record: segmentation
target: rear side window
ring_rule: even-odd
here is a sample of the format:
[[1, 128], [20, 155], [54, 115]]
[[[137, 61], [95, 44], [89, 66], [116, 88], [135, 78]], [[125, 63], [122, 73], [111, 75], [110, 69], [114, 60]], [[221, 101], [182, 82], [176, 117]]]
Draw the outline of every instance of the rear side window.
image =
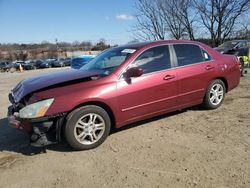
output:
[[145, 51], [133, 62], [132, 66], [139, 67], [143, 69], [144, 74], [164, 70], [170, 68], [171, 68], [170, 55], [168, 46], [157, 46], [159, 47], [154, 47], [149, 49]]
[[178, 62], [178, 66], [182, 66], [189, 65], [197, 63], [202, 62], [204, 61], [204, 57], [201, 50], [199, 46], [191, 44], [175, 44], [174, 47]]

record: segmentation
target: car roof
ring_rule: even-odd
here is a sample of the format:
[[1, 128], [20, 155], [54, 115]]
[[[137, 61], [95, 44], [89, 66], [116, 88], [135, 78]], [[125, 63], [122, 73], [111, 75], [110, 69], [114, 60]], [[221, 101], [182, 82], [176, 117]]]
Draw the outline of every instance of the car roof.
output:
[[161, 40], [157, 41], [153, 41], [143, 42], [127, 44], [119, 46], [117, 47], [129, 48], [133, 48], [137, 49], [145, 47], [160, 45], [167, 44], [184, 44], [182, 43], [189, 44], [201, 44], [200, 42], [187, 40]]

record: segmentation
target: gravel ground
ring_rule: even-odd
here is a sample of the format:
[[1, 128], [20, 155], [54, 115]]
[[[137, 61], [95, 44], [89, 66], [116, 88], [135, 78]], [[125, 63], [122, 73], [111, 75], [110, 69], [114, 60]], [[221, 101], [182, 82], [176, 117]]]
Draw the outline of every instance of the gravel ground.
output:
[[22, 73], [0, 73], [0, 179], [0, 187], [22, 187], [26, 188], [33, 187], [151, 187], [246, 187], [250, 187], [250, 86], [250, 74], [242, 79], [239, 87], [227, 94], [223, 105], [218, 110], [206, 111], [198, 107], [187, 109], [140, 122], [117, 131], [109, 136], [107, 140], [99, 147], [93, 150], [77, 152], [73, 151], [65, 144], [50, 146], [44, 153], [29, 147], [27, 135], [20, 130], [10, 129], [7, 125], [6, 117], [8, 102], [7, 97], [8, 93], [20, 80], [46, 72], [57, 71], [61, 68], [30, 71]]

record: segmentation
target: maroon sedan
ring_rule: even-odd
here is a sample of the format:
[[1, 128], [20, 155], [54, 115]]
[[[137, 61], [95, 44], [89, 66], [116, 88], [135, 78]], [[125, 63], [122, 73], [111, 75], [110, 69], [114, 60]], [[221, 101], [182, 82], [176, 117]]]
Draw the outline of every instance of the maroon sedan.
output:
[[69, 69], [59, 72], [36, 77], [22, 81], [15, 87], [9, 95], [9, 99], [12, 104], [9, 108], [9, 124], [13, 127], [21, 128], [27, 131], [31, 137], [31, 144], [35, 146], [42, 146], [59, 142], [63, 134], [70, 145], [77, 150], [90, 149], [99, 146], [108, 136], [111, 128], [118, 128], [127, 124], [162, 114], [196, 105], [201, 104], [207, 109], [216, 109], [222, 104], [226, 93], [236, 87], [240, 80], [240, 72], [238, 59], [231, 55], [223, 55], [201, 43], [189, 41], [158, 41], [144, 43], [130, 44], [109, 49], [105, 51], [78, 70]]

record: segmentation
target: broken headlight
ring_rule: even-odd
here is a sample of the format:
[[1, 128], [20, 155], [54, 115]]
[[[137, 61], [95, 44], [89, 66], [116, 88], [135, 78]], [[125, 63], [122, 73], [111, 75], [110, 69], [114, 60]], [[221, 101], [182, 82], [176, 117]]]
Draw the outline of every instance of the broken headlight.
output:
[[37, 102], [29, 105], [23, 108], [19, 111], [19, 114], [20, 118], [34, 118], [43, 117], [48, 109], [51, 105], [53, 103], [54, 99], [52, 98], [53, 99], [48, 99]]

